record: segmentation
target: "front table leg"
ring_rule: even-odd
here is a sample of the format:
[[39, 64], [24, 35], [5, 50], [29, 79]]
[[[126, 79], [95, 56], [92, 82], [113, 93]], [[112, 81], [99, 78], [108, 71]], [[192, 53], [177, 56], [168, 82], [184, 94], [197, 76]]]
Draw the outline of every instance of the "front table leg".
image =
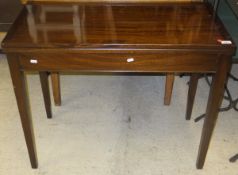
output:
[[15, 94], [20, 115], [22, 126], [24, 133], [25, 138], [29, 156], [30, 158], [32, 168], [37, 168], [38, 166], [37, 156], [35, 143], [35, 139], [34, 135], [32, 122], [30, 109], [29, 104], [27, 88], [25, 76], [23, 71], [21, 71], [18, 58], [17, 56], [12, 54], [8, 54], [7, 56], [11, 75], [12, 80]]
[[224, 86], [226, 82], [227, 76], [227, 72], [229, 71], [230, 67], [230, 60], [227, 58], [222, 57], [220, 61], [218, 67], [217, 71], [213, 77], [212, 84], [210, 91], [207, 107], [206, 112], [206, 116], [204, 122], [201, 138], [198, 154], [197, 160], [197, 164], [196, 164], [198, 169], [202, 169], [204, 164], [207, 152], [212, 135], [216, 122], [218, 114], [219, 109], [221, 105], [224, 93]]

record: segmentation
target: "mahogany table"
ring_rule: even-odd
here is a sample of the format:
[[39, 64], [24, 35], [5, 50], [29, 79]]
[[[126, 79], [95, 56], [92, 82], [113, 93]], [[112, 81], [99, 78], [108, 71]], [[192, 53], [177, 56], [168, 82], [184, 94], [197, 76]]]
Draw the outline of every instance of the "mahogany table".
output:
[[7, 55], [12, 79], [24, 133], [32, 168], [37, 168], [38, 164], [28, 96], [25, 79], [25, 71], [39, 71], [48, 119], [52, 117], [47, 72], [74, 71], [78, 72], [111, 73], [141, 73], [145, 74], [172, 73], [192, 73], [190, 87], [189, 87], [186, 119], [190, 119], [195, 95], [194, 91], [199, 73], [213, 73], [213, 79], [207, 106], [206, 115], [203, 128], [196, 165], [199, 170], [203, 167], [210, 141], [215, 125], [224, 90], [224, 84], [226, 80], [226, 73], [230, 70], [231, 58], [235, 50], [231, 39], [219, 19], [213, 16], [211, 7], [204, 3], [168, 3], [154, 4], [150, 3], [142, 4], [95, 4], [90, 3], [78, 4], [61, 3], [63, 4], [27, 5], [21, 12], [4, 41], [2, 46]]

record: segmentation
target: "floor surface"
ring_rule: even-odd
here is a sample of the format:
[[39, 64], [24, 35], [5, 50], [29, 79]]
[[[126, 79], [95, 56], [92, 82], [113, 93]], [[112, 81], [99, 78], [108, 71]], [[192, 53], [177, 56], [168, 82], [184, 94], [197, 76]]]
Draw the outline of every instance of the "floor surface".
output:
[[[187, 77], [182, 78], [176, 77], [173, 94], [172, 104], [168, 106], [163, 106], [164, 84], [164, 76], [113, 76], [77, 75], [61, 75], [62, 97], [62, 107], [53, 107], [53, 119], [47, 119], [44, 108], [43, 99], [37, 73], [27, 75], [29, 90], [39, 162], [39, 168], [35, 170], [31, 169], [12, 86], [7, 62], [4, 55], [0, 55], [0, 163], [0, 175], [238, 175], [238, 162], [230, 163], [229, 158], [238, 153], [238, 113], [233, 110], [220, 114], [203, 170], [197, 170], [195, 165], [203, 121], [197, 122], [185, 120], [185, 112], [187, 92]], [[192, 118], [204, 113], [209, 89], [205, 81], [200, 79]], [[238, 83], [230, 81], [229, 85], [234, 96], [237, 95]], [[237, 65], [233, 69], [234, 74], [238, 75]]]

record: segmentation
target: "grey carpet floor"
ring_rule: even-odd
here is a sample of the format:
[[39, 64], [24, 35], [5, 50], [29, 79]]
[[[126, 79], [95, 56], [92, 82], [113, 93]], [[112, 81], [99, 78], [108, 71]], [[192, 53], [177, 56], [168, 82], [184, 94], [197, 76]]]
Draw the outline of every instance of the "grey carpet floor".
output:
[[[197, 122], [184, 120], [187, 94], [187, 77], [182, 78], [176, 77], [173, 94], [172, 104], [168, 106], [163, 106], [164, 84], [164, 76], [106, 76], [84, 75], [61, 75], [62, 97], [62, 107], [53, 107], [53, 119], [46, 118], [38, 74], [31, 74], [27, 75], [32, 113], [39, 161], [39, 168], [35, 170], [31, 169], [12, 86], [7, 62], [4, 55], [0, 55], [0, 175], [100, 175], [238, 175], [238, 162], [230, 163], [229, 158], [238, 152], [238, 113], [233, 110], [220, 114], [203, 170], [196, 170], [195, 165], [203, 121]], [[202, 78], [199, 83], [192, 119], [205, 111], [209, 88]], [[234, 96], [238, 95], [238, 84], [230, 81], [229, 86]], [[238, 76], [237, 66], [234, 66], [232, 72]]]

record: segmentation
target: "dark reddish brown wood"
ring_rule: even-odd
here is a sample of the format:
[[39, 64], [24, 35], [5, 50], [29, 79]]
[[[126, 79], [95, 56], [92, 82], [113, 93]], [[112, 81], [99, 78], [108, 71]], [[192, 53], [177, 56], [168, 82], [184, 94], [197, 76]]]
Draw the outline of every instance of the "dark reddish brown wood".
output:
[[186, 115], [186, 120], [190, 120], [191, 118], [192, 111], [194, 103], [197, 87], [199, 76], [199, 74], [192, 74], [190, 78], [189, 85], [188, 95], [187, 100]]
[[[57, 51], [59, 52], [47, 53], [42, 53], [22, 54], [20, 61], [21, 67], [26, 70], [46, 71], [50, 69], [54, 71], [67, 71], [90, 72], [156, 72], [215, 72], [217, 64], [217, 53], [210, 53], [183, 51], [158, 51], [154, 53], [120, 53], [120, 51], [114, 51], [114, 53], [106, 53], [102, 52], [94, 53], [74, 53], [68, 52], [68, 53]], [[38, 63], [30, 63], [35, 59]], [[134, 60], [132, 62], [128, 62], [129, 58]]]
[[31, 116], [31, 111], [30, 111], [28, 95], [27, 91], [27, 87], [25, 76], [23, 71], [21, 71], [18, 58], [16, 55], [12, 54], [8, 54], [7, 57], [9, 65], [11, 75], [15, 94], [19, 111], [20, 116], [26, 142], [31, 163], [32, 168], [37, 168], [38, 166], [37, 156], [35, 142], [33, 127]]
[[187, 73], [204, 73], [206, 72], [215, 73], [215, 76], [207, 109], [207, 116], [205, 120], [200, 146], [197, 163], [197, 168], [202, 168], [204, 163], [208, 147], [215, 124], [217, 113], [222, 95], [225, 78], [231, 56], [235, 53], [235, 44], [223, 45], [218, 40], [231, 40], [229, 35], [218, 18], [212, 18], [211, 8], [205, 3], [196, 3], [192, 3], [134, 4], [107, 4], [101, 3], [90, 5], [86, 4], [50, 5], [28, 5], [21, 13], [13, 25], [2, 45], [4, 51], [10, 55], [14, 53], [19, 57], [19, 62], [9, 56], [10, 67], [14, 84], [17, 88], [16, 93], [29, 153], [33, 167], [37, 167], [35, 150], [33, 146], [34, 139], [32, 130], [30, 129], [31, 125], [28, 103], [26, 99], [25, 85], [23, 81], [24, 76], [22, 71], [30, 71], [34, 70], [38, 71], [57, 72], [63, 71], [94, 72], [99, 73], [104, 72], [113, 73], [113, 72], [164, 73], [174, 73], [178, 72]]
[[49, 86], [48, 77], [48, 73], [46, 72], [39, 72], [41, 85], [43, 94], [44, 101], [47, 117], [48, 118], [52, 118], [51, 102], [50, 95]]
[[199, 169], [203, 168], [207, 152], [209, 146], [213, 131], [214, 130], [218, 114], [219, 108], [221, 105], [223, 97], [224, 92], [224, 88], [227, 78], [227, 74], [230, 70], [231, 64], [231, 59], [229, 59], [223, 56], [220, 60], [218, 68], [213, 78], [209, 96], [204, 123], [202, 133], [199, 149], [197, 160], [197, 168]]
[[53, 92], [54, 102], [56, 106], [61, 106], [61, 94], [60, 81], [60, 77], [59, 73], [55, 72], [51, 72], [52, 89]]
[[167, 74], [166, 76], [165, 91], [164, 101], [164, 105], [170, 105], [171, 101], [171, 98], [173, 89], [174, 79], [175, 75], [173, 74]]
[[28, 49], [46, 49], [46, 48], [66, 50], [72, 49], [77, 50], [97, 50], [103, 48], [107, 50], [121, 49], [156, 49], [172, 49], [176, 50], [181, 49], [217, 50], [227, 52], [231, 51], [232, 47], [227, 47], [219, 43], [218, 40], [230, 40], [230, 37], [218, 20], [214, 21], [208, 7], [203, 3], [188, 3], [138, 4], [108, 4], [102, 3], [93, 5], [83, 5], [77, 4], [69, 5], [29, 5], [24, 9], [12, 28], [9, 34], [3, 44], [4, 49], [10, 51], [11, 49], [17, 52], [16, 48], [32, 51]]

